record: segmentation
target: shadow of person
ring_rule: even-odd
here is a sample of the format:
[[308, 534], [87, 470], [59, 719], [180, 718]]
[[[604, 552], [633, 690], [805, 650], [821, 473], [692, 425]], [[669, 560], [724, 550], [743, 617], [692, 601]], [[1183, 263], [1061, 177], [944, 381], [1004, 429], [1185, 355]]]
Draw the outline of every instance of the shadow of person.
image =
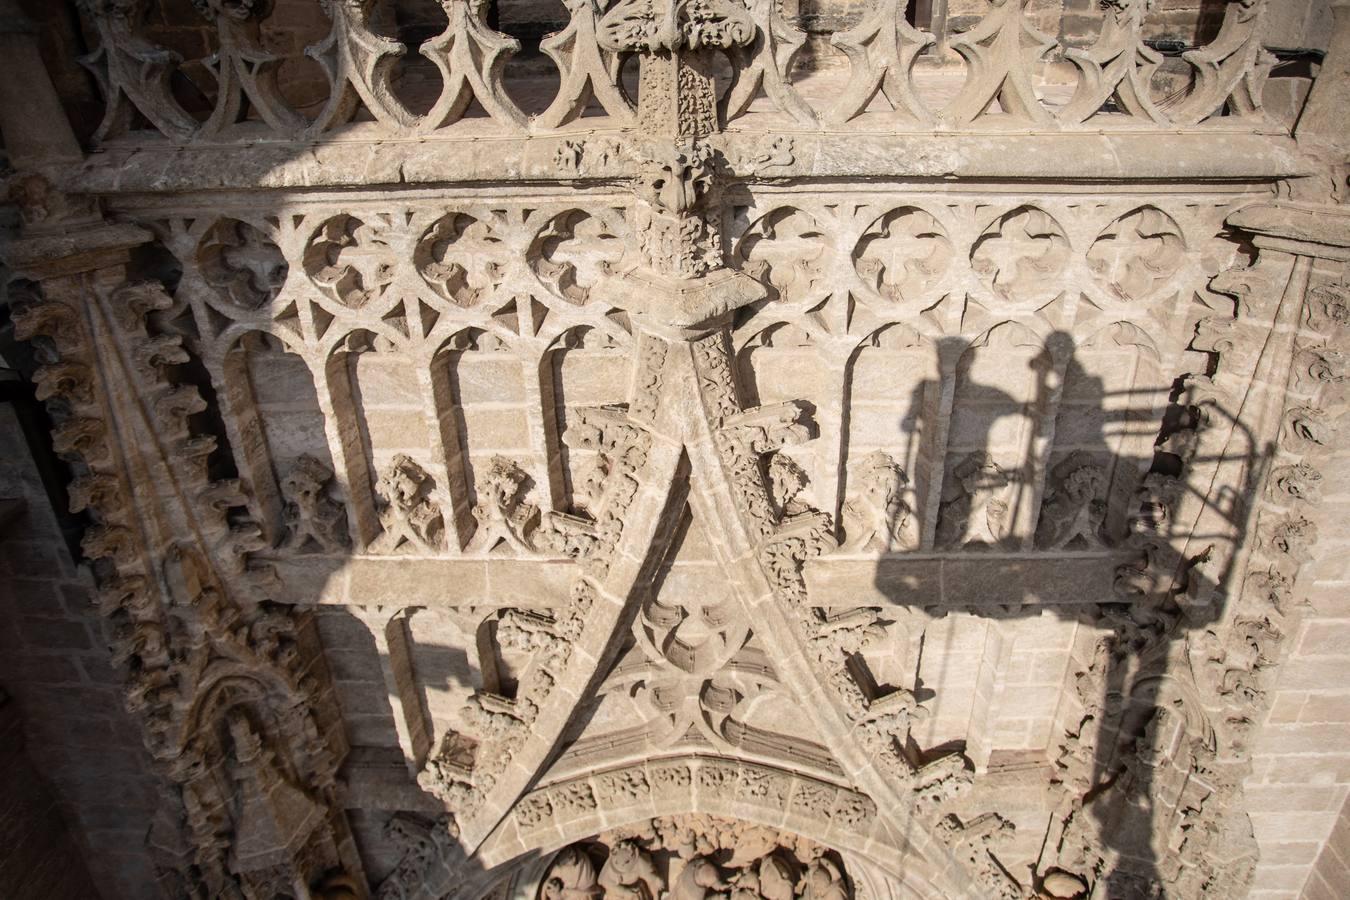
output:
[[[938, 343], [943, 384], [923, 383], [913, 390], [909, 411], [900, 421], [901, 442], [919, 440], [921, 451], [905, 457], [939, 467], [944, 482], [908, 504], [892, 504], [890, 533], [900, 532], [900, 517], [915, 515], [924, 526], [917, 548], [888, 547], [881, 552], [874, 586], [891, 604], [914, 605], [915, 593], [898, 590], [905, 557], [919, 551], [916, 567], [942, 563], [943, 605], [926, 611], [937, 618], [960, 611], [1000, 621], [1041, 616], [1046, 611], [1091, 633], [1090, 643], [1072, 651], [1058, 704], [1073, 700], [1079, 712], [1060, 720], [1065, 731], [1046, 746], [1055, 797], [1044, 810], [1051, 818], [1039, 856], [1030, 866], [1031, 886], [1046, 896], [1121, 899], [1192, 895], [1213, 875], [1198, 857], [1221, 840], [1234, 860], [1255, 849], [1249, 827], [1217, 821], [1217, 804], [1204, 803], [1211, 794], [1228, 788], [1214, 766], [1216, 740], [1187, 657], [1187, 635], [1208, 628], [1221, 612], [1216, 596], [1221, 575], [1210, 571], [1206, 554], [1187, 560], [1168, 538], [1176, 536], [1171, 515], [1184, 488], [1185, 457], [1176, 453], [1202, 418], [1179, 385], [1131, 384], [1108, 390], [1118, 374], [1085, 364], [1070, 334], [1055, 331], [1035, 348], [1014, 340], [1024, 366], [981, 367], [976, 358], [982, 345], [948, 337]], [[986, 601], [977, 590], [992, 587], [977, 567], [1003, 564], [1008, 578], [1022, 578], [1022, 598], [1009, 606], [1007, 584], [995, 585], [1000, 599]], [[1097, 568], [1090, 584], [1076, 584], [1064, 563]], [[900, 736], [916, 766], [928, 761], [912, 737]], [[1161, 395], [1171, 403], [1160, 432], [1153, 408]], [[916, 690], [923, 682], [923, 661], [912, 674]], [[1253, 446], [1251, 464], [1259, 469], [1261, 452]], [[1110, 588], [1097, 595], [1083, 593], [1103, 583]], [[943, 745], [967, 752], [965, 740]], [[981, 381], [992, 370], [998, 383]]]

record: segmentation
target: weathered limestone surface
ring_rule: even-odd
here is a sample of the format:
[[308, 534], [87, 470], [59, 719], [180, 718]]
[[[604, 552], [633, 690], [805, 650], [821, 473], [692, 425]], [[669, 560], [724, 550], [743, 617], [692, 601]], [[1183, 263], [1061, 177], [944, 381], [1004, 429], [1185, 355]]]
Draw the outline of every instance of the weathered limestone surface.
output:
[[[6, 524], [3, 685], [19, 700], [30, 758], [44, 773], [96, 887], [105, 897], [636, 900], [1334, 897], [1350, 878], [1343, 811], [1350, 799], [1350, 572], [1344, 565], [1350, 460], [1342, 446], [1350, 317], [1350, 141], [1344, 126], [1350, 15], [1346, 2], [1084, 0], [533, 2], [87, 0], [26, 18], [0, 2], [0, 44], [16, 77], [0, 84], [8, 194], [21, 221], [5, 244], [2, 356], [50, 411], [51, 447], [6, 428], [0, 500], [24, 498], [28, 512]], [[60, 546], [34, 459], [63, 475], [82, 560]]]

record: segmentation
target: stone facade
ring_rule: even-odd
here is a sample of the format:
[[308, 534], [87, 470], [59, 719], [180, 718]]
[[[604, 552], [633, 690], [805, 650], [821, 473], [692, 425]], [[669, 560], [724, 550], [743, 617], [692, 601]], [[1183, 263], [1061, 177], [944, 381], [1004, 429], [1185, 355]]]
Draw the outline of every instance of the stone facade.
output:
[[8, 801], [34, 821], [16, 855], [46, 873], [55, 848], [77, 846], [88, 873], [5, 885], [22, 896], [630, 900], [1334, 897], [1350, 877], [1342, 809], [1350, 795], [1350, 620], [1344, 558], [1346, 337], [1349, 329], [1350, 4], [1261, 0], [840, 0], [511, 3], [391, 0], [83, 0], [68, 7], [0, 2], [0, 114], [15, 221], [5, 245], [3, 355], [48, 438], [3, 420], [5, 655], [0, 681], [17, 700], [30, 761], [51, 783]]

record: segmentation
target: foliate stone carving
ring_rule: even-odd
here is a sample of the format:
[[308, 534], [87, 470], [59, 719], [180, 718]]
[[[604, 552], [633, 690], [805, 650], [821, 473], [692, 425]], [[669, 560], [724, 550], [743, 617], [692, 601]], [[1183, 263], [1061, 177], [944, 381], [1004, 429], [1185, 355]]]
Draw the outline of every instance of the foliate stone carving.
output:
[[861, 278], [881, 296], [890, 301], [912, 300], [925, 296], [950, 265], [951, 245], [941, 225], [928, 212], [912, 207], [902, 207], [885, 214], [869, 227], [860, 241], [855, 252], [855, 265]]
[[1001, 546], [1011, 533], [1010, 506], [1007, 494], [1013, 479], [986, 453], [973, 453], [958, 463], [951, 471], [951, 484], [940, 506], [936, 544], [941, 547], [952, 549]]
[[572, 210], [553, 217], [535, 239], [531, 263], [539, 277], [565, 299], [579, 305], [587, 302], [592, 288], [602, 279], [615, 274], [617, 265], [624, 254], [623, 240], [618, 234], [614, 224], [601, 215]]
[[877, 450], [853, 467], [850, 480], [855, 484], [854, 492], [844, 505], [842, 515], [845, 539], [841, 549], [866, 552], [887, 552], [919, 549], [918, 522], [908, 501], [909, 477], [888, 453]]
[[1168, 111], [1170, 120], [1179, 125], [1193, 125], [1226, 111], [1235, 116], [1257, 116], [1262, 110], [1262, 90], [1276, 58], [1261, 45], [1262, 25], [1268, 5], [1266, 0], [1230, 0], [1226, 7], [1220, 32], [1209, 44], [1184, 54], [1184, 58], [1195, 70], [1195, 85], [1191, 92]]
[[721, 420], [715, 437], [726, 467], [732, 474], [733, 489], [737, 491], [744, 511], [761, 534], [767, 536], [773, 529], [778, 517], [773, 510], [760, 465], [761, 458], [786, 446], [799, 443], [810, 437], [810, 428], [805, 420], [805, 409], [800, 403], [789, 402], [745, 410]]
[[377, 492], [383, 504], [379, 520], [383, 530], [371, 549], [393, 551], [407, 545], [415, 549], [438, 551], [445, 545], [444, 519], [434, 482], [428, 473], [412, 458], [399, 453], [381, 475], [377, 487]]
[[426, 41], [419, 51], [440, 70], [442, 89], [436, 103], [419, 124], [420, 129], [434, 129], [458, 120], [463, 116], [471, 101], [477, 100], [492, 118], [509, 127], [523, 129], [527, 124], [525, 115], [510, 98], [502, 82], [503, 71], [509, 57], [521, 48], [518, 41], [487, 26], [488, 3], [483, 0], [438, 0], [448, 19], [447, 27], [441, 34]]
[[761, 89], [777, 108], [788, 113], [800, 124], [810, 126], [816, 123], [816, 114], [790, 83], [789, 77], [793, 64], [806, 42], [807, 36], [783, 14], [780, 4], [774, 0], [751, 0], [747, 5], [756, 30], [753, 43], [743, 51], [732, 47], [730, 56], [737, 62], [738, 75], [725, 101], [727, 120], [734, 119], [745, 111]]
[[1170, 533], [1174, 511], [1184, 487], [1178, 478], [1152, 471], [1142, 479], [1135, 495], [1137, 506], [1130, 520], [1130, 533], [1146, 538], [1151, 535], [1166, 536]]
[[202, 126], [198, 136], [215, 135], [236, 124], [246, 103], [276, 132], [286, 135], [297, 135], [305, 125], [304, 119], [286, 103], [279, 89], [278, 78], [284, 59], [266, 51], [261, 38], [261, 22], [271, 10], [271, 4], [265, 0], [194, 0], [194, 5], [202, 16], [215, 25], [219, 39], [219, 49], [204, 62], [216, 79], [217, 97], [211, 116]]
[[369, 24], [374, 4], [371, 0], [323, 0], [321, 5], [331, 20], [331, 29], [324, 39], [305, 49], [305, 53], [322, 67], [330, 85], [329, 99], [310, 123], [307, 133], [313, 135], [350, 121], [362, 105], [380, 122], [389, 128], [411, 128], [416, 118], [398, 102], [391, 89], [391, 78], [396, 63], [406, 52], [406, 46], [375, 33]]
[[963, 823], [954, 813], [944, 817], [938, 826], [938, 834], [962, 860], [988, 897], [1004, 900], [1019, 900], [1026, 896], [1025, 889], [1000, 864], [995, 855], [1000, 840], [1011, 834], [1014, 829], [1012, 823], [996, 813], [987, 813]]
[[301, 549], [312, 540], [323, 551], [336, 552], [345, 548], [347, 544], [345, 508], [327, 495], [328, 485], [333, 481], [333, 472], [328, 466], [313, 456], [307, 454], [301, 456], [282, 481], [281, 489], [285, 504], [284, 516], [288, 531], [284, 545], [289, 549]]
[[1004, 116], [1018, 123], [1044, 123], [1050, 121], [1050, 114], [1036, 97], [1033, 81], [1034, 69], [1055, 45], [1054, 39], [1038, 30], [1027, 17], [1026, 8], [1030, 0], [990, 0], [994, 7], [973, 28], [958, 35], [950, 44], [964, 59], [970, 71], [960, 94], [943, 113], [944, 119], [956, 123], [968, 123], [984, 115], [995, 101]]
[[569, 23], [562, 31], [548, 36], [540, 43], [540, 49], [556, 62], [561, 74], [561, 83], [558, 93], [548, 109], [537, 118], [535, 124], [542, 127], [556, 127], [573, 120], [581, 115], [588, 101], [593, 97], [602, 105], [608, 114], [624, 125], [632, 125], [634, 110], [618, 79], [619, 55], [615, 51], [601, 48], [597, 39], [597, 23], [605, 5], [594, 0], [571, 0], [566, 4], [570, 15]]
[[1145, 16], [1155, 0], [1107, 0], [1102, 5], [1105, 18], [1102, 30], [1095, 44], [1088, 48], [1068, 48], [1063, 55], [1079, 69], [1079, 80], [1074, 96], [1057, 115], [1061, 122], [1078, 123], [1094, 117], [1110, 102], [1128, 115], [1149, 121], [1162, 122], [1166, 115], [1152, 99], [1150, 81], [1163, 60], [1162, 55], [1145, 44], [1143, 26]]
[[419, 890], [427, 885], [426, 873], [435, 865], [458, 862], [457, 857], [462, 856], [454, 842], [459, 835], [452, 819], [444, 817], [433, 823], [400, 812], [390, 817], [384, 828], [385, 836], [390, 842], [404, 849], [403, 855], [394, 869], [381, 883], [375, 895], [378, 900], [412, 900], [419, 895]]
[[524, 499], [530, 479], [515, 463], [500, 456], [495, 456], [490, 460], [487, 470], [476, 481], [476, 489], [480, 498], [472, 511], [478, 526], [465, 552], [487, 553], [502, 542], [517, 553], [530, 553], [528, 534], [536, 525], [539, 513], [537, 505]]
[[[1000, 298], [1008, 301], [1048, 299], [1058, 293], [1057, 277], [1068, 263], [1069, 243], [1061, 227], [1045, 212], [1032, 207], [1024, 207], [1006, 213], [994, 222], [975, 243], [971, 252], [971, 267]], [[1009, 0], [1010, 9], [1020, 0]]]
[[[16, 332], [23, 339], [43, 338], [41, 353], [47, 366], [63, 366], [64, 377], [43, 379], [59, 423], [56, 444], [69, 454], [80, 480], [75, 495], [96, 521], [84, 545], [100, 584], [99, 611], [111, 620], [113, 657], [126, 673], [126, 707], [144, 723], [146, 746], [175, 790], [166, 800], [152, 839], [158, 845], [184, 847], [184, 856], [164, 863], [178, 872], [167, 876], [185, 896], [265, 895], [319, 882], [326, 871], [353, 863], [335, 792], [340, 755], [319, 728], [320, 685], [300, 649], [300, 619], [267, 599], [268, 573], [251, 562], [249, 552], [262, 547], [256, 527], [226, 517], [249, 502], [237, 483], [211, 481], [206, 460], [215, 438], [191, 431], [188, 418], [205, 404], [187, 399], [196, 389], [172, 380], [187, 352], [176, 336], [148, 332], [146, 315], [172, 308], [173, 301], [158, 283], [123, 283], [118, 269], [106, 269], [98, 279], [58, 275], [47, 287], [62, 296], [77, 297], [106, 328], [95, 340], [84, 317], [56, 299], [15, 311]], [[127, 471], [109, 441], [115, 429], [142, 447], [137, 471]], [[175, 537], [161, 547], [141, 542], [146, 527]], [[127, 368], [107, 360], [107, 354], [137, 361]], [[144, 488], [142, 477], [173, 487]]]
[[710, 192], [716, 163], [713, 148], [705, 142], [693, 140], [676, 143], [655, 143], [644, 159], [636, 187], [639, 202], [635, 208], [634, 230], [638, 237], [640, 252], [646, 265], [662, 274], [679, 278], [697, 278], [722, 265], [720, 209]]
[[306, 248], [304, 262], [307, 274], [325, 294], [342, 305], [352, 308], [361, 308], [383, 293], [394, 279], [391, 249], [379, 227], [350, 215], [343, 214], [329, 219], [316, 231]]
[[754, 38], [754, 27], [744, 6], [728, 0], [667, 0], [657, 3], [646, 0], [621, 0], [604, 15], [600, 27], [601, 45], [629, 52], [679, 51], [686, 48], [696, 50], [713, 48], [722, 49], [749, 44]]
[[563, 438], [568, 446], [597, 453], [600, 459], [597, 479], [586, 503], [585, 515], [569, 515], [553, 512], [546, 516], [533, 538], [536, 547], [585, 558], [588, 571], [600, 578], [608, 571], [610, 553], [616, 545], [621, 533], [625, 514], [639, 487], [636, 474], [646, 463], [650, 435], [623, 410], [600, 407], [580, 410]]
[[1106, 486], [1107, 472], [1088, 455], [1080, 451], [1061, 461], [1051, 471], [1052, 483], [1046, 494], [1037, 527], [1036, 544], [1038, 548], [1060, 550], [1077, 544], [1086, 549], [1103, 547], [1102, 526], [1106, 511], [1106, 505], [1102, 495]]
[[1276, 467], [1271, 473], [1267, 489], [1268, 495], [1274, 499], [1282, 499], [1287, 502], [1298, 501], [1314, 504], [1320, 502], [1323, 477], [1319, 471], [1305, 462]]
[[1309, 291], [1307, 303], [1308, 309], [1307, 317], [1309, 326], [1323, 333], [1330, 333], [1339, 328], [1350, 326], [1350, 284], [1340, 283], [1315, 286]]
[[1140, 302], [1152, 299], [1161, 291], [1175, 290], [1174, 279], [1185, 259], [1186, 245], [1179, 226], [1170, 216], [1153, 207], [1145, 207], [1123, 216], [1104, 230], [1088, 251], [1088, 265], [1108, 283], [1115, 295], [1123, 299]]
[[797, 498], [808, 486], [808, 478], [805, 471], [791, 457], [778, 452], [770, 458], [768, 472], [770, 494], [781, 518], [795, 516], [807, 511], [809, 507]]
[[[109, 105], [97, 139], [116, 137], [137, 126], [139, 118], [174, 141], [250, 142], [261, 126], [278, 138], [320, 137], [368, 110], [383, 136], [419, 136], [454, 128], [475, 101], [506, 134], [559, 129], [581, 116], [593, 98], [613, 126], [634, 125], [634, 110], [622, 83], [620, 62], [626, 54], [642, 55], [639, 121], [649, 133], [709, 134], [717, 130], [719, 98], [712, 82], [714, 51], [728, 54], [732, 79], [721, 105], [727, 118], [744, 117], [759, 94], [801, 126], [842, 125], [859, 116], [880, 92], [899, 122], [963, 128], [988, 120], [1047, 128], [1091, 128], [1097, 118], [1124, 119], [1150, 128], [1193, 127], [1218, 114], [1256, 117], [1273, 58], [1260, 46], [1266, 0], [1236, 0], [1228, 4], [1218, 37], [1182, 56], [1194, 75], [1190, 89], [1164, 103], [1151, 84], [1162, 58], [1144, 42], [1144, 20], [1154, 0], [1103, 0], [1101, 32], [1090, 46], [1062, 46], [1031, 24], [1043, 11], [1028, 12], [1029, 0], [995, 0], [971, 29], [945, 38], [967, 62], [955, 99], [940, 112], [926, 108], [915, 88], [914, 62], [937, 38], [909, 24], [910, 0], [886, 0], [830, 39], [850, 60], [848, 87], [820, 117], [792, 85], [793, 70], [807, 37], [772, 0], [574, 1], [566, 28], [544, 40], [540, 48], [557, 64], [559, 83], [545, 110], [531, 121], [512, 98], [505, 79], [507, 60], [521, 48], [517, 41], [488, 26], [488, 5], [480, 0], [438, 0], [447, 20], [445, 31], [422, 42], [420, 52], [440, 70], [440, 92], [421, 116], [396, 96], [397, 66], [408, 47], [379, 34], [374, 0], [326, 0], [330, 33], [304, 52], [318, 62], [330, 82], [330, 95], [310, 121], [285, 102], [277, 80], [285, 60], [262, 37], [272, 3], [199, 0], [194, 4], [209, 24], [214, 52], [189, 66], [176, 54], [150, 41], [142, 25], [147, 5], [137, 0], [82, 0], [81, 10], [101, 46], [83, 61], [98, 77]], [[1037, 97], [1042, 60], [1054, 48], [1077, 68], [1077, 84], [1067, 103]], [[201, 123], [177, 99], [172, 85], [190, 73], [214, 80], [210, 112]]]
[[783, 207], [767, 214], [751, 225], [739, 240], [736, 252], [747, 274], [772, 286], [780, 297], [794, 301], [802, 301], [824, 293], [823, 277], [827, 263], [827, 247], [823, 231], [813, 217], [792, 207]]
[[99, 36], [99, 48], [79, 61], [94, 74], [102, 90], [106, 105], [104, 118], [94, 136], [97, 141], [119, 136], [129, 129], [136, 114], [144, 115], [161, 133], [178, 140], [188, 140], [198, 131], [199, 123], [175, 100], [170, 87], [171, 78], [182, 61], [182, 56], [155, 44], [139, 33], [149, 5], [142, 0], [81, 0], [80, 11], [94, 24]]
[[861, 113], [878, 92], [882, 92], [903, 122], [928, 123], [932, 117], [914, 90], [912, 72], [916, 57], [936, 40], [933, 34], [915, 29], [905, 17], [911, 0], [882, 0], [872, 7], [870, 13], [851, 29], [831, 35], [831, 42], [845, 54], [851, 64], [848, 88], [836, 101], [827, 118], [830, 123], [843, 123]]

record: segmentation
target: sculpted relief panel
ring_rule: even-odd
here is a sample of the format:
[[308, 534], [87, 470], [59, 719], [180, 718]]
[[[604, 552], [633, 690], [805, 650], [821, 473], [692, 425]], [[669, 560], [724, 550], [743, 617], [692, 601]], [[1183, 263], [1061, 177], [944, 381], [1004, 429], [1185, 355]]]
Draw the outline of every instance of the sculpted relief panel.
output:
[[855, 896], [840, 855], [813, 842], [789, 833], [701, 814], [664, 817], [599, 835], [593, 840], [569, 846], [558, 853], [545, 871], [538, 895], [541, 900], [580, 900], [584, 898], [678, 898], [682, 900], [709, 900], [734, 897], [740, 900], [785, 900], [802, 897], [817, 900], [846, 900]]

